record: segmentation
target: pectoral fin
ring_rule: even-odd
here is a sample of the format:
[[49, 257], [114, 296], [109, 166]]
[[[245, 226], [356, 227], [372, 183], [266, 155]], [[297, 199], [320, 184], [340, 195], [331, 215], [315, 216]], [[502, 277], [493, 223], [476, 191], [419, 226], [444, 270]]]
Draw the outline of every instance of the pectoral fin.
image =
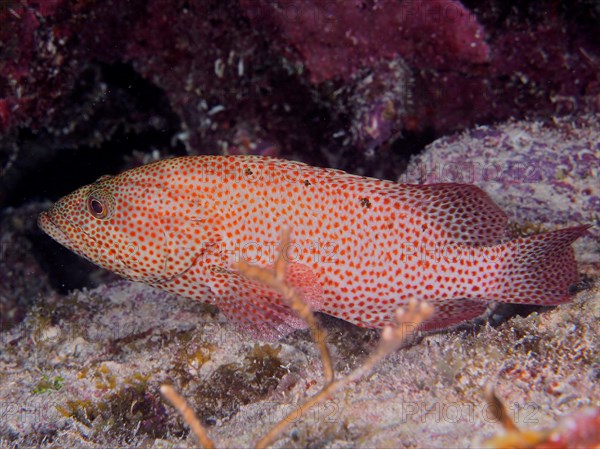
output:
[[[228, 318], [245, 332], [255, 338], [266, 340], [276, 340], [298, 329], [303, 329], [307, 327], [306, 323], [300, 319], [285, 301], [279, 292], [256, 281], [251, 280], [238, 271], [216, 267], [212, 267], [211, 288], [215, 297], [215, 304]], [[293, 263], [287, 267], [286, 282], [300, 293], [302, 297], [313, 309], [317, 309], [321, 301], [322, 290], [315, 275], [308, 266]]]

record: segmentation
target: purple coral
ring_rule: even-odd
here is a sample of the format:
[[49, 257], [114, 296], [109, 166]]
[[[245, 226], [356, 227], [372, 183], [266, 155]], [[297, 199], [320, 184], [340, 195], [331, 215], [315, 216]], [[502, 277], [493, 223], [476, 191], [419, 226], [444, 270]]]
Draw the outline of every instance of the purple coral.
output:
[[242, 4], [255, 26], [293, 46], [310, 72], [312, 81], [316, 83], [336, 77], [348, 78], [359, 68], [372, 65], [382, 59], [401, 56], [416, 67], [440, 68], [459, 67], [465, 63], [485, 63], [489, 57], [489, 49], [485, 41], [485, 32], [475, 17], [459, 1], [447, 0], [415, 1], [411, 0], [332, 1], [328, 0], [307, 0], [300, 2], [253, 0], [241, 0]]
[[482, 126], [461, 135], [450, 136], [436, 141], [421, 154], [413, 158], [400, 181], [412, 183], [461, 182], [473, 183], [483, 188], [508, 213], [512, 220], [520, 223], [541, 224], [555, 228], [581, 224], [594, 225], [576, 246], [580, 259], [590, 263], [600, 264], [600, 187], [598, 181], [600, 162], [600, 126], [597, 114], [586, 114], [578, 117], [543, 121], [529, 121], [511, 122], [494, 126]]
[[[599, 50], [592, 27], [572, 17], [586, 9], [579, 2], [571, 15], [558, 10], [555, 2], [545, 2], [537, 8], [509, 7], [499, 1], [477, 4], [470, 10], [456, 0], [399, 1], [387, 0], [349, 1], [304, 0], [300, 2], [258, 0], [196, 2], [156, 0], [137, 0], [122, 4], [85, 2], [74, 5], [63, 0], [41, 1], [7, 2], [0, 10], [0, 131], [8, 143], [19, 139], [19, 129], [31, 130], [44, 146], [66, 147], [97, 146], [115, 139], [116, 129], [149, 135], [146, 145], [151, 151], [157, 130], [166, 136], [155, 145], [172, 150], [176, 146], [191, 153], [259, 152], [297, 158], [317, 164], [336, 163], [354, 171], [381, 173], [376, 164], [387, 167], [388, 157], [377, 158], [374, 151], [399, 141], [397, 148], [404, 149], [406, 132], [415, 134], [418, 141], [482, 123], [502, 120], [534, 111], [538, 114], [567, 113], [585, 103], [600, 109]], [[115, 99], [115, 81], [123, 78], [124, 67], [164, 95], [146, 91], [124, 88]], [[0, 159], [8, 160], [15, 155], [2, 147]], [[255, 147], [246, 141], [266, 142]], [[141, 97], [153, 105], [135, 102]], [[400, 69], [389, 70], [388, 64], [396, 64]], [[103, 73], [113, 69], [113, 79]]]

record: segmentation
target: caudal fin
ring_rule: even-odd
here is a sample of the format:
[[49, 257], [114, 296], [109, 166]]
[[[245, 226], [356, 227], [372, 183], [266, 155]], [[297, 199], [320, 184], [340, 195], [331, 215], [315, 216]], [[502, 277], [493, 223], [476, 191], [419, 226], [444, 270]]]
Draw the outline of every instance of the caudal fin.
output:
[[590, 226], [584, 225], [526, 237], [511, 241], [503, 246], [505, 257], [493, 289], [488, 298], [501, 302], [540, 305], [554, 305], [570, 301], [569, 287], [578, 281], [576, 262], [571, 244], [585, 232]]

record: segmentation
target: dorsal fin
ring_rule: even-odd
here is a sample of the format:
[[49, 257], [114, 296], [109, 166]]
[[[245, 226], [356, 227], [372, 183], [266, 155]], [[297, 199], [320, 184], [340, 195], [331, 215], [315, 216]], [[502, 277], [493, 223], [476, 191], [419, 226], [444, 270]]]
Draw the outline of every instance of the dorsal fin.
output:
[[474, 185], [454, 183], [437, 184], [414, 186], [418, 190], [414, 196], [417, 207], [425, 213], [433, 223], [439, 224], [444, 232], [445, 239], [441, 243], [462, 244], [472, 246], [492, 246], [503, 242], [507, 235], [507, 216], [491, 199], [484, 191]]

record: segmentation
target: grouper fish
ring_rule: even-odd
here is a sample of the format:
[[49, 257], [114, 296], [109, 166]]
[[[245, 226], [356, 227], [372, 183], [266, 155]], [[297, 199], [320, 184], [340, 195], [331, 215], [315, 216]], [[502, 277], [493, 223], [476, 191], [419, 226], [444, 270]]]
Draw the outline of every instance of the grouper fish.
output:
[[[52, 238], [83, 257], [127, 279], [216, 305], [227, 317], [252, 336], [272, 340], [305, 326], [276, 291], [247, 278], [233, 267], [240, 259], [263, 266], [271, 266], [281, 250], [288, 261], [286, 281], [299, 292], [314, 310], [369, 328], [380, 328], [392, 322], [396, 308], [406, 305], [411, 298], [427, 301], [434, 307], [434, 315], [424, 325], [424, 329], [445, 328], [481, 315], [491, 302], [554, 305], [569, 301], [569, 286], [578, 280], [572, 244], [588, 227], [579, 226], [516, 239], [508, 237], [506, 214], [478, 187], [466, 184], [409, 185], [353, 175], [338, 170], [313, 167], [297, 162], [258, 156], [190, 156], [162, 160], [111, 176], [104, 176], [66, 196], [39, 215], [39, 226]], [[291, 242], [286, 249], [278, 246], [283, 226], [291, 228]]]

